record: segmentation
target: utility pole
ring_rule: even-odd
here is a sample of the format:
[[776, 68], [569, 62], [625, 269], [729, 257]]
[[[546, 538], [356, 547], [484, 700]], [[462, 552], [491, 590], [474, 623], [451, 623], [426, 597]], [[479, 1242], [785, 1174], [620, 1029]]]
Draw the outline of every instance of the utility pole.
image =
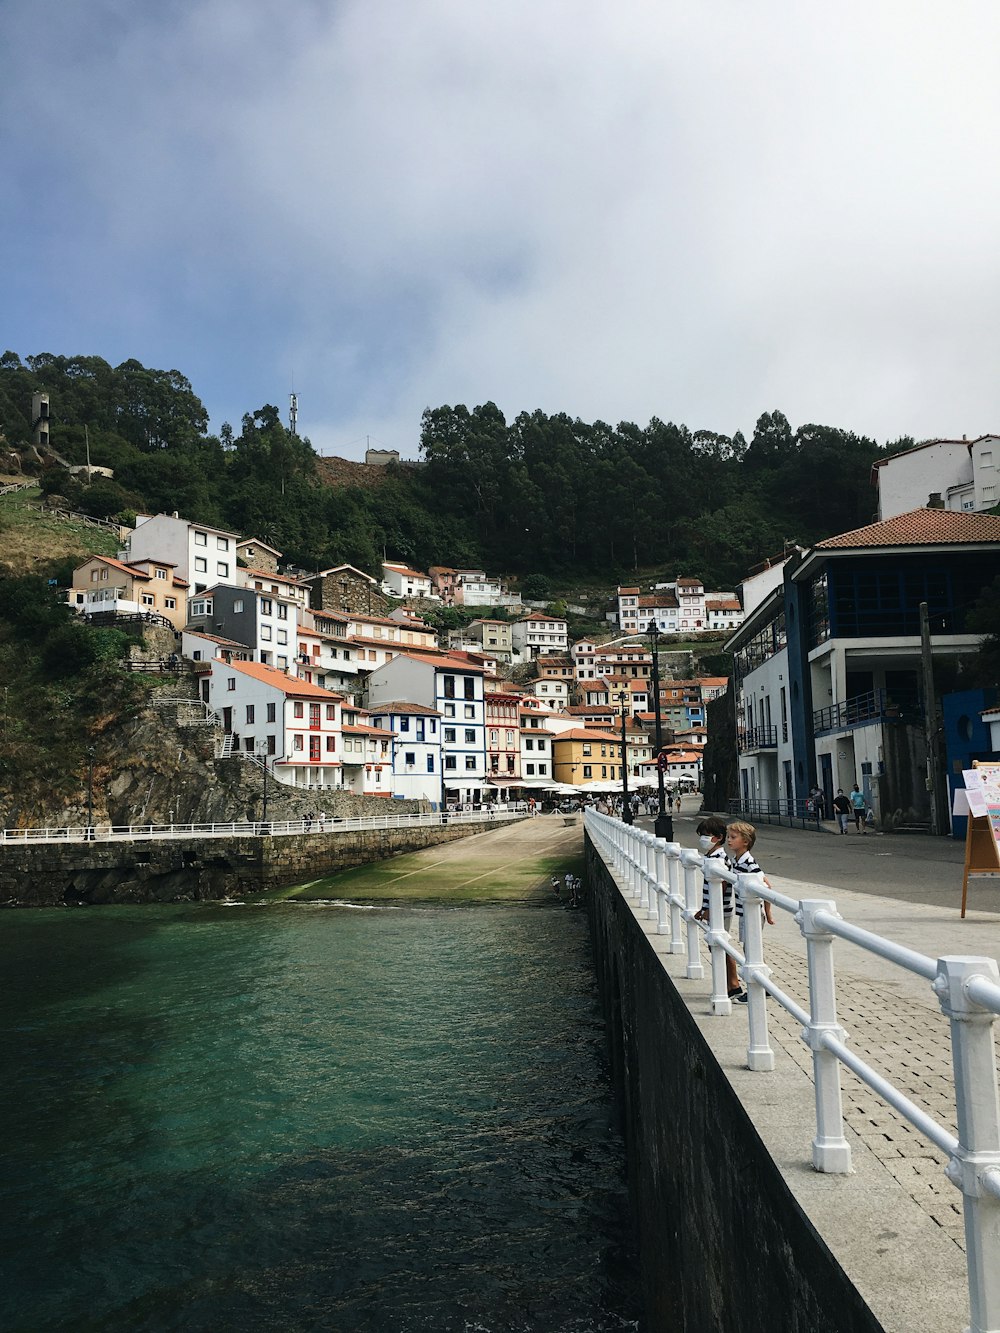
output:
[[633, 823], [633, 817], [630, 800], [628, 784], [628, 767], [626, 721], [626, 705], [630, 698], [629, 692], [624, 690], [615, 696], [621, 707], [621, 748], [622, 770], [622, 822], [629, 825]]
[[919, 607], [920, 623], [923, 708], [926, 754], [926, 788], [929, 794], [931, 834], [944, 834], [943, 816], [937, 760], [938, 738], [938, 713], [935, 693], [928, 607], [927, 602], [920, 602]]
[[651, 641], [654, 699], [655, 739], [657, 755], [658, 811], [654, 826], [654, 833], [657, 838], [673, 841], [673, 828], [672, 817], [666, 808], [663, 747], [658, 650], [659, 631], [655, 620], [650, 620], [648, 627], [648, 633]]

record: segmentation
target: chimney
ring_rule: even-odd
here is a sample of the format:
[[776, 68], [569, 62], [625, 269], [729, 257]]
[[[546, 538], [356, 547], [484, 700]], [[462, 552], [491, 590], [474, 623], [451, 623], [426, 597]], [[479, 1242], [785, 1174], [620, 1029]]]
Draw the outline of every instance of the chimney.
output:
[[930, 493], [926, 507], [933, 509], [939, 509], [943, 510], [945, 506], [941, 493]]

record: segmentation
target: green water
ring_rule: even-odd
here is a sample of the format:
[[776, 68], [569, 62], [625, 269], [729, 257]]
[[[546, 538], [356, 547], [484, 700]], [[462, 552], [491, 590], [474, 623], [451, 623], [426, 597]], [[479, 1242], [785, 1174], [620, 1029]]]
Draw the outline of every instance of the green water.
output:
[[524, 908], [362, 910], [281, 903], [267, 907], [210, 905], [6, 913], [0, 920], [4, 1015], [0, 1040], [8, 1113], [0, 1165], [0, 1329], [13, 1330], [327, 1330], [594, 1333], [638, 1327], [621, 1141], [616, 1130], [583, 914]]

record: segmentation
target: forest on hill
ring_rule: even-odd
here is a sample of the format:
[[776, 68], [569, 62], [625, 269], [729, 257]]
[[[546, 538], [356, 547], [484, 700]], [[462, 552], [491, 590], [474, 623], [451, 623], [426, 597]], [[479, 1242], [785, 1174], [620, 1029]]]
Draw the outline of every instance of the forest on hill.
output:
[[870, 479], [873, 461], [913, 445], [908, 437], [884, 445], [837, 427], [809, 424], [794, 429], [780, 410], [761, 415], [749, 440], [652, 419], [649, 424], [586, 422], [563, 413], [524, 412], [508, 422], [495, 404], [428, 407], [421, 420], [420, 465], [391, 466], [379, 486], [327, 485], [309, 438], [292, 435], [270, 403], [245, 413], [238, 432], [227, 423], [210, 435], [207, 410], [181, 372], [150, 369], [131, 359], [115, 367], [96, 356], [19, 355], [8, 350], [0, 359], [0, 472], [14, 464], [30, 469], [31, 394], [46, 391], [50, 397], [50, 444], [70, 465], [85, 462], [88, 441], [91, 463], [113, 469], [114, 479], [96, 477], [88, 487], [62, 469], [37, 466], [45, 490], [98, 517], [176, 510], [186, 518], [258, 536], [281, 549], [290, 562], [316, 568], [346, 561], [375, 573], [383, 554], [424, 567], [432, 563], [486, 568], [510, 574], [541, 573], [564, 583], [599, 575], [606, 582], [629, 578], [639, 568], [698, 575], [711, 587], [731, 587], [758, 561], [781, 551], [786, 541], [806, 545], [872, 521], [877, 501]]

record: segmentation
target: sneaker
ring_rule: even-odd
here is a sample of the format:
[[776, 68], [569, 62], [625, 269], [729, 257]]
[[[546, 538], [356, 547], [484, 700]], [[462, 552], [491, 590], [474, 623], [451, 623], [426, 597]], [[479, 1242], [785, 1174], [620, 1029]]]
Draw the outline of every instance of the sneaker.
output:
[[740, 1004], [748, 1004], [748, 994], [745, 990], [741, 990], [739, 994], [735, 998], [734, 1002]]
[[744, 993], [741, 987], [738, 986], [728, 991], [728, 998], [731, 1000], [738, 1000]]

